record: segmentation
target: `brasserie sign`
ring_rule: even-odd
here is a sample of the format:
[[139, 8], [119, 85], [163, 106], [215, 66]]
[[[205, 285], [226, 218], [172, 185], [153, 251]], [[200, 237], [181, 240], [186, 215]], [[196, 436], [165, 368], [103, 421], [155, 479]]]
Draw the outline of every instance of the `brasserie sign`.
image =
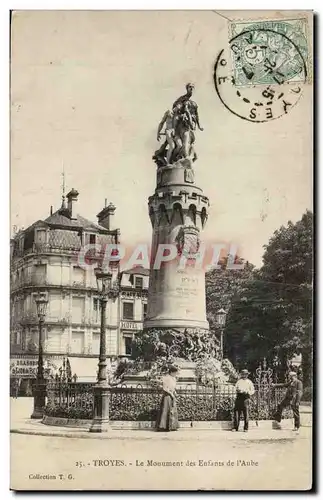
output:
[[10, 364], [10, 377], [32, 378], [36, 378], [37, 372], [37, 367], [38, 363], [37, 359], [23, 359], [16, 358], [18, 359], [11, 359]]

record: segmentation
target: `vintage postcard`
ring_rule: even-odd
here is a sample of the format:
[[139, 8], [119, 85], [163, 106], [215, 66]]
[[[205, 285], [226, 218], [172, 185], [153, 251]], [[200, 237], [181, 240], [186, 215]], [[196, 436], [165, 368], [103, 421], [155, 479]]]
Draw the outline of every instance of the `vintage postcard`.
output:
[[313, 270], [313, 13], [309, 11], [64, 11], [20, 10], [11, 12], [11, 91], [10, 388], [11, 490], [188, 491], [309, 491], [312, 487], [313, 324], [312, 317]]

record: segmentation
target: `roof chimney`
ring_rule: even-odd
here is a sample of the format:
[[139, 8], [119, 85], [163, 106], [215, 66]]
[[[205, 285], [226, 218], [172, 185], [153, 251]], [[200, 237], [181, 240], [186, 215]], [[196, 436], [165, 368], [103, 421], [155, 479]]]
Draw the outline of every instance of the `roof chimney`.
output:
[[116, 208], [111, 201], [107, 207], [106, 199], [105, 201], [105, 206], [97, 216], [99, 224], [108, 230], [113, 230], [113, 218]]
[[68, 201], [68, 209], [69, 215], [71, 219], [76, 219], [75, 204], [75, 203], [77, 200], [79, 194], [78, 191], [73, 188], [72, 188], [70, 192], [66, 195], [66, 197]]

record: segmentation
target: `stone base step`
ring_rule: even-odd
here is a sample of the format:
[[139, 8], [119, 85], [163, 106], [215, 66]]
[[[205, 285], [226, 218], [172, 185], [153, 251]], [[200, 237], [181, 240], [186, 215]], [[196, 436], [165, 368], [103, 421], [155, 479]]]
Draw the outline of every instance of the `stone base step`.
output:
[[[232, 421], [179, 421], [180, 429], [218, 430], [232, 430]], [[80, 428], [87, 429], [91, 426], [92, 420], [79, 420], [45, 416], [42, 421], [43, 424], [47, 426], [74, 428]], [[122, 429], [126, 430], [135, 429], [151, 429], [155, 427], [155, 421], [110, 421], [111, 427], [113, 429]], [[255, 429], [278, 430], [277, 424], [271, 420], [261, 420], [257, 421], [253, 420], [249, 422], [249, 430]], [[293, 429], [293, 419], [283, 419], [280, 425], [280, 429], [285, 430], [289, 430]], [[307, 425], [306, 422], [301, 422], [301, 427], [311, 427], [311, 425]], [[240, 424], [241, 431], [243, 428], [243, 421]]]

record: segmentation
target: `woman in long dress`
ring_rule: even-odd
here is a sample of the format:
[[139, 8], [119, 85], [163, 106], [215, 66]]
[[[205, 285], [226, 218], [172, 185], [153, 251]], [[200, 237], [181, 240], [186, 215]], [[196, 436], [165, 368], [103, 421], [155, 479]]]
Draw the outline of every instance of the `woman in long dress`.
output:
[[175, 367], [171, 367], [168, 374], [163, 379], [163, 395], [161, 401], [159, 413], [156, 424], [156, 430], [159, 431], [165, 431], [165, 432], [178, 430], [179, 426], [177, 409], [176, 402], [176, 395], [175, 391], [176, 387], [176, 377], [178, 373], [178, 369]]

